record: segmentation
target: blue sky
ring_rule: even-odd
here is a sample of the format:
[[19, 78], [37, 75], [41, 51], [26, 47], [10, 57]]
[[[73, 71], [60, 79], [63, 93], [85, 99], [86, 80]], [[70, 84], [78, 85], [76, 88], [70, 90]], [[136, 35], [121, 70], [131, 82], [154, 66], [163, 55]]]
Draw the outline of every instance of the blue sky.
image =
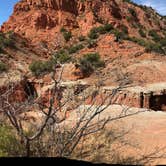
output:
[[[12, 13], [14, 4], [20, 0], [0, 0], [1, 3], [0, 8], [0, 26], [4, 21], [8, 20], [8, 18]], [[132, 0], [135, 2], [139, 4], [141, 4], [145, 5], [150, 6], [157, 10], [157, 12], [163, 15], [166, 15], [166, 0]]]
[[166, 15], [166, 0], [132, 0], [135, 2], [139, 4], [146, 5], [146, 6], [150, 6], [156, 10], [157, 10], [157, 12], [163, 15]]
[[4, 21], [8, 20], [8, 18], [12, 13], [14, 4], [20, 0], [0, 0], [0, 5], [1, 3], [0, 8], [0, 26]]

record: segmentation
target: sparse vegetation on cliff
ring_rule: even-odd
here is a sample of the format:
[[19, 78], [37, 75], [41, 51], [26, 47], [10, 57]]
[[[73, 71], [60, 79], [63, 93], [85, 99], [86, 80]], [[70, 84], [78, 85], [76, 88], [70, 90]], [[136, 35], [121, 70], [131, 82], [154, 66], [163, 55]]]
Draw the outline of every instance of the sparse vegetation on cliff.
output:
[[15, 48], [14, 36], [13, 33], [14, 35], [13, 31], [10, 31], [6, 33], [0, 33], [0, 44], [1, 50], [4, 46], [5, 47]]
[[22, 146], [17, 138], [16, 134], [13, 130], [12, 127], [8, 127], [10, 126], [0, 124], [0, 157], [11, 157], [23, 155], [23, 146]]
[[7, 71], [8, 68], [6, 64], [0, 61], [0, 73]]
[[103, 62], [100, 58], [100, 55], [97, 53], [90, 53], [92, 54], [87, 54], [83, 56], [84, 57], [80, 59], [79, 62], [79, 68], [85, 76], [89, 75], [94, 72], [95, 69], [102, 67], [106, 66], [105, 65], [104, 60]]
[[110, 32], [113, 28], [114, 27], [110, 24], [106, 24], [98, 27], [95, 27], [91, 29], [89, 34], [88, 35], [89, 38], [92, 39], [97, 39], [99, 36], [99, 34], [104, 34]]
[[67, 42], [71, 39], [72, 35], [72, 33], [71, 32], [66, 30], [65, 28], [61, 28], [61, 33], [62, 33], [64, 38]]
[[50, 61], [52, 60], [44, 62], [42, 61], [35, 61], [30, 64], [29, 68], [32, 73], [36, 76], [38, 76], [45, 73], [51, 72], [53, 69], [54, 61]]

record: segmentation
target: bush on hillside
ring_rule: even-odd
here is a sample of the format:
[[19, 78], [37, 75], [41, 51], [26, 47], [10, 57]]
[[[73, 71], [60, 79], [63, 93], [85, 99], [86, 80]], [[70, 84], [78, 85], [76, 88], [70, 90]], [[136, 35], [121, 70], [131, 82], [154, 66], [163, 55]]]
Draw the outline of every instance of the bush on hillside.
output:
[[35, 76], [39, 76], [39, 75], [47, 73], [52, 71], [53, 69], [53, 65], [54, 65], [53, 61], [45, 61], [47, 62], [39, 61], [35, 61], [31, 63], [29, 67], [29, 68], [31, 71]]
[[150, 30], [148, 35], [152, 37], [155, 42], [157, 42], [161, 40], [161, 37], [159, 36], [155, 30]]
[[148, 43], [145, 48], [146, 52], [156, 52], [161, 54], [165, 54], [165, 52], [162, 47], [159, 43]]
[[59, 51], [54, 54], [53, 58], [55, 62], [59, 62], [59, 63], [63, 64], [70, 61], [71, 59], [71, 58], [66, 50], [63, 49]]
[[128, 10], [131, 15], [135, 18], [137, 17], [137, 13], [136, 12], [133, 8], [129, 8]]
[[68, 42], [71, 38], [72, 37], [72, 33], [71, 32], [66, 30], [66, 29], [62, 27], [60, 31], [63, 35], [64, 39]]
[[80, 50], [84, 48], [85, 47], [81, 44], [80, 44], [73, 46], [68, 49], [69, 54], [71, 54], [75, 53]]
[[110, 24], [105, 24], [105, 25], [97, 27], [95, 27], [91, 29], [89, 34], [88, 35], [89, 38], [92, 39], [97, 39], [99, 36], [99, 34], [104, 34], [110, 32], [112, 29], [113, 31], [113, 26]]
[[80, 41], [85, 41], [86, 39], [86, 37], [81, 35], [81, 36], [78, 37], [79, 41], [82, 42]]
[[12, 157], [16, 156], [23, 155], [24, 151], [24, 147], [22, 146], [17, 138], [15, 133], [14, 133], [10, 127], [4, 125], [0, 125], [0, 157]]
[[139, 29], [139, 32], [140, 36], [145, 38], [146, 37], [146, 33], [141, 29]]
[[100, 58], [100, 55], [97, 53], [90, 53], [92, 54], [87, 54], [83, 56], [84, 57], [80, 59], [79, 62], [79, 67], [83, 74], [85, 76], [89, 75], [93, 72], [94, 72], [95, 69], [102, 67], [106, 66], [105, 65], [104, 60], [103, 62]]
[[6, 64], [2, 62], [0, 62], [0, 73], [7, 71], [8, 68]]
[[97, 42], [98, 41], [89, 39], [87, 42], [88, 45], [87, 45], [89, 49], [92, 48], [97, 47]]

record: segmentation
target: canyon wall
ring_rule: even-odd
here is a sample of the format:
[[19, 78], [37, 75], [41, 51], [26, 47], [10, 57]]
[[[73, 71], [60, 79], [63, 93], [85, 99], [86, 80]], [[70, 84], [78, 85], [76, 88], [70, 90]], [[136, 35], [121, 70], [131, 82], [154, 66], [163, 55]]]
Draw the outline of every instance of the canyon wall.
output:
[[[11, 16], [8, 21], [4, 23], [1, 27], [1, 31], [6, 32], [11, 30], [30, 40], [34, 44], [43, 41], [54, 44], [59, 38], [59, 31], [62, 26], [70, 30], [74, 33], [77, 31], [77, 34], [81, 35], [81, 34], [85, 35], [89, 32], [92, 27], [97, 26], [101, 24], [110, 23], [115, 27], [120, 29], [127, 28], [130, 35], [135, 36], [140, 36], [138, 32], [135, 29], [134, 24], [139, 24], [140, 27], [144, 27], [146, 29], [153, 29], [161, 33], [161, 29], [165, 29], [166, 24], [159, 15], [155, 13], [152, 9], [145, 7], [141, 7], [134, 5], [130, 3], [126, 3], [121, 0], [109, 0], [111, 1], [103, 0], [97, 0], [93, 1], [89, 0], [81, 1], [83, 0], [22, 0], [15, 5], [13, 14]], [[129, 11], [132, 7], [136, 14], [136, 17], [132, 18], [133, 17]], [[128, 17], [132, 17], [129, 23], [127, 20]], [[157, 24], [155, 20], [159, 20]]]

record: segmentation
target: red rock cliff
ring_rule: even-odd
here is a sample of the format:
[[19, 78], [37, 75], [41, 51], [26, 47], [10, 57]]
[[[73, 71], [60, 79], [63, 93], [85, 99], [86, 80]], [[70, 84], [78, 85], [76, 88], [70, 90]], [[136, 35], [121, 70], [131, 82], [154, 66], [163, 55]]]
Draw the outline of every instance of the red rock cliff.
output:
[[[124, 0], [84, 0], [86, 1], [79, 0], [22, 0], [16, 4], [14, 8], [14, 12], [7, 22], [2, 25], [1, 30], [6, 31], [12, 30], [29, 39], [32, 40], [32, 43], [36, 43], [42, 41], [46, 41], [55, 45], [56, 41], [60, 40], [58, 34], [60, 27], [64, 26], [75, 32], [82, 34], [87, 34], [92, 27], [102, 23], [109, 23], [113, 24], [116, 28], [124, 28], [124, 25], [128, 30], [130, 35], [138, 36], [140, 34], [138, 32], [139, 28], [136, 29], [135, 26], [138, 25], [146, 29], [154, 29], [160, 33], [160, 30], [165, 28], [166, 23], [162, 21], [160, 16], [153, 11], [152, 9], [144, 7], [137, 6], [123, 1]], [[129, 11], [129, 8], [133, 8], [136, 13], [136, 17], [133, 17]], [[130, 16], [131, 20], [126, 21]], [[159, 21], [156, 23], [155, 19]]]

